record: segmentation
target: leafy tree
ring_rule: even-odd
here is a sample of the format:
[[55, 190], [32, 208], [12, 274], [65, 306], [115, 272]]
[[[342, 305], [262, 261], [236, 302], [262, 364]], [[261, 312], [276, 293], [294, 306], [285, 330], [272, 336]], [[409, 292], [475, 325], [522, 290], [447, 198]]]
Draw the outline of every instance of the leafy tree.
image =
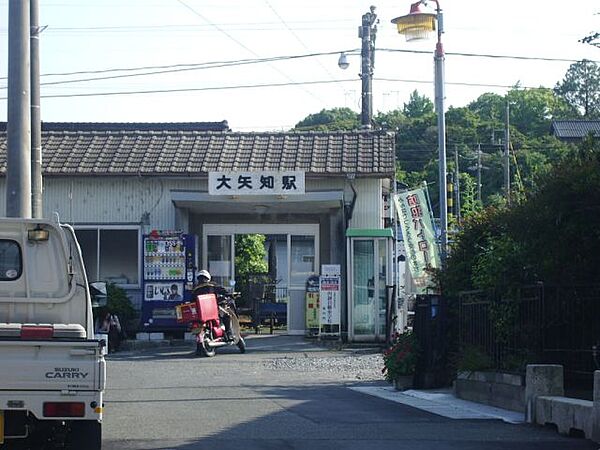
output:
[[596, 32], [589, 35], [581, 39], [580, 42], [592, 45], [597, 47], [600, 48], [600, 33]]
[[566, 74], [564, 79], [556, 85], [555, 92], [576, 110], [581, 111], [584, 118], [596, 118], [600, 117], [600, 66], [596, 63], [585, 59], [571, 65]]
[[257, 274], [266, 274], [268, 270], [268, 264], [266, 260], [265, 236], [261, 234], [250, 234], [246, 235], [235, 235], [235, 244], [236, 290], [241, 292], [241, 297], [240, 306], [247, 306], [250, 299], [251, 284], [250, 276]]
[[266, 259], [265, 236], [261, 234], [248, 234], [244, 235], [235, 235], [235, 265], [238, 276], [243, 276], [255, 273], [266, 273], [268, 269]]
[[356, 129], [360, 127], [359, 115], [350, 109], [345, 107], [341, 108], [323, 109], [318, 113], [310, 115], [296, 124], [294, 128], [295, 131], [325, 131], [348, 130]]
[[422, 117], [422, 116], [430, 114], [434, 112], [434, 106], [430, 99], [427, 97], [419, 94], [417, 90], [414, 90], [410, 95], [408, 103], [404, 103], [403, 108], [403, 112], [406, 117], [411, 118]]

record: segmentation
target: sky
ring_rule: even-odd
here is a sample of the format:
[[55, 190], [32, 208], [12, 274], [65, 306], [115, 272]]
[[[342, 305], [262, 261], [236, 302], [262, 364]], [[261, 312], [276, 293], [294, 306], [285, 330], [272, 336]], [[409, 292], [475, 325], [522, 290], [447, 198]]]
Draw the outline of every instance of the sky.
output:
[[[286, 131], [310, 114], [334, 107], [348, 107], [359, 113], [361, 85], [358, 29], [362, 16], [374, 4], [378, 18], [373, 89], [373, 108], [375, 113], [401, 108], [415, 89], [433, 100], [434, 85], [433, 54], [436, 41], [406, 42], [390, 21], [409, 12], [411, 0], [305, 0], [293, 2], [289, 0], [40, 0], [40, 24], [46, 27], [41, 35], [41, 117], [44, 122], [168, 122], [227, 121], [233, 131]], [[441, 0], [444, 29], [446, 106], [463, 107], [487, 91], [502, 94], [517, 83], [524, 87], [555, 87], [573, 62], [586, 58], [600, 63], [600, 49], [577, 40], [600, 30], [600, 1], [582, 0], [577, 2], [508, 0]], [[0, 0], [0, 122], [7, 119], [8, 0]], [[337, 64], [340, 51], [348, 51], [349, 69], [341, 70]]]

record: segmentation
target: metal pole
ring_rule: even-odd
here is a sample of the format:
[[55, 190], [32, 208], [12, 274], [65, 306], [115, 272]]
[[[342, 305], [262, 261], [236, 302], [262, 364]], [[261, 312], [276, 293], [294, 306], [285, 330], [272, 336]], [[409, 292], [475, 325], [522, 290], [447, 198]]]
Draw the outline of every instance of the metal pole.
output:
[[480, 203], [482, 200], [482, 196], [481, 198], [482, 193], [481, 174], [482, 167], [481, 162], [481, 148], [480, 143], [478, 143], [477, 158], [477, 199]]
[[8, 97], [7, 132], [7, 166], [6, 189], [6, 217], [16, 217], [31, 218], [31, 168], [30, 103], [30, 69], [29, 60], [30, 56], [29, 39], [29, 1], [21, 0], [9, 1]]
[[31, 158], [32, 170], [31, 174], [32, 182], [32, 218], [39, 218], [43, 217], [42, 199], [42, 162], [41, 129], [40, 92], [40, 71], [39, 48], [39, 37], [40, 33], [39, 20], [39, 0], [30, 0], [30, 44], [31, 66], [30, 82], [31, 84]]
[[510, 109], [508, 100], [506, 104], [505, 117], [505, 128], [504, 151], [504, 186], [506, 199], [509, 206], [511, 202], [510, 187], [510, 156], [509, 152], [510, 146], [509, 120], [510, 114]]
[[438, 29], [438, 40], [436, 46], [434, 59], [435, 63], [435, 104], [437, 116], [438, 137], [439, 177], [440, 225], [440, 245], [442, 264], [444, 264], [447, 256], [447, 249], [448, 239], [447, 230], [448, 226], [447, 219], [447, 197], [446, 174], [447, 170], [446, 159], [446, 147], [445, 134], [446, 130], [445, 117], [445, 97], [444, 74], [444, 64], [445, 58], [443, 46], [441, 40], [441, 36], [443, 32], [443, 21], [442, 10], [436, 0], [436, 14]]
[[456, 197], [456, 213], [457, 223], [460, 225], [462, 219], [461, 214], [461, 207], [460, 184], [460, 180], [459, 155], [458, 148], [455, 144], [455, 150], [454, 154], [455, 158], [455, 184], [454, 188]]
[[362, 16], [362, 25], [359, 29], [359, 36], [362, 40], [361, 55], [361, 72], [360, 76], [362, 83], [361, 106], [361, 124], [363, 128], [371, 128], [372, 124], [372, 81], [374, 66], [374, 61], [375, 41], [377, 29], [376, 24], [377, 15], [374, 13], [376, 8], [371, 5], [370, 11]]

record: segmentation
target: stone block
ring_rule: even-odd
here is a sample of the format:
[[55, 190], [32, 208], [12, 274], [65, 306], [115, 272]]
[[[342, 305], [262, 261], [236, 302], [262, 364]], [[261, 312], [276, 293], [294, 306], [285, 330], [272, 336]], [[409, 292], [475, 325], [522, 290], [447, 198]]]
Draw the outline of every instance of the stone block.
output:
[[136, 340], [153, 341], [160, 340], [164, 340], [164, 333], [149, 333], [141, 332], [136, 334]]
[[536, 423], [543, 425], [551, 423], [556, 425], [559, 433], [567, 435], [572, 430], [579, 430], [584, 432], [586, 438], [591, 438], [592, 432], [591, 424], [593, 402], [585, 400], [564, 397], [544, 396], [538, 396], [536, 399]]
[[564, 382], [563, 367], [560, 365], [528, 365], [526, 369], [525, 386], [525, 394], [526, 420], [531, 423], [536, 423], [536, 398], [540, 396], [564, 396]]
[[600, 370], [596, 370], [594, 373], [594, 379], [593, 402], [593, 409], [591, 421], [591, 440], [600, 443]]

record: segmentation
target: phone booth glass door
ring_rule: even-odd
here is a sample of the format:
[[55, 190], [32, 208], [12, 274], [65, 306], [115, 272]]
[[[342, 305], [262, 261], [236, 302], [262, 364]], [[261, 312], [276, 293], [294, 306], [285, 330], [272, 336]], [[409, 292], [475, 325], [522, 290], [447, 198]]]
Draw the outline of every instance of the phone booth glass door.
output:
[[387, 286], [390, 282], [390, 265], [389, 238], [351, 238], [351, 311], [350, 315], [351, 319], [350, 329], [351, 339], [358, 341], [381, 341], [386, 339]]

